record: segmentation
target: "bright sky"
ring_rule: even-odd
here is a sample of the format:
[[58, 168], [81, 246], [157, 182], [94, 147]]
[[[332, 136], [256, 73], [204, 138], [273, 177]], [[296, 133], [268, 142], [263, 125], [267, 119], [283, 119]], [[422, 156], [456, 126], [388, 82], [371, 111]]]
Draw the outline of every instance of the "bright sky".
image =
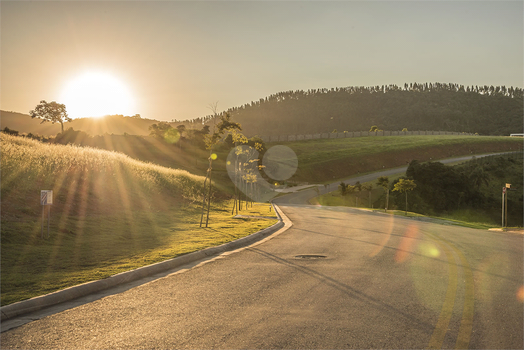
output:
[[86, 72], [105, 74], [124, 85], [134, 105], [121, 108], [126, 111], [109, 113], [130, 115], [138, 113], [143, 117], [160, 120], [191, 119], [210, 114], [209, 105], [218, 101], [218, 111], [254, 101], [280, 91], [337, 87], [393, 84], [402, 85], [406, 82], [438, 82], [468, 85], [499, 85], [523, 87], [523, 1], [285, 1], [224, 1], [108, 1], [57, 1], [1, 1], [1, 92], [0, 109], [26, 113], [42, 100], [62, 102], [65, 87]]

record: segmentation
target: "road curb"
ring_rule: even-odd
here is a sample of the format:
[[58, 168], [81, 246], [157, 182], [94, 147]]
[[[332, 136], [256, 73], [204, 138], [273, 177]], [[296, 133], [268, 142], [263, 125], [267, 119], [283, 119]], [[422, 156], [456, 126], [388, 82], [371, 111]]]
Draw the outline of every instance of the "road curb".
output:
[[278, 222], [267, 228], [242, 238], [214, 247], [208, 248], [143, 267], [113, 275], [105, 279], [89, 282], [44, 295], [25, 300], [1, 307], [1, 321], [6, 320], [64, 302], [69, 301], [98, 292], [126, 283], [150, 276], [194, 262], [202, 259], [208, 257], [247, 246], [276, 232], [288, 223], [290, 219], [282, 220], [281, 211], [275, 204], [271, 203], [278, 217]]

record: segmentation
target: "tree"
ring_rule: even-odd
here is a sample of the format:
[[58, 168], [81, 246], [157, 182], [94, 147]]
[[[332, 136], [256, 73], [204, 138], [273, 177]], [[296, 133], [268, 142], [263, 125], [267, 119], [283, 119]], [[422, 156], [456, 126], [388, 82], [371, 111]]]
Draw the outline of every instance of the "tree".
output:
[[360, 196], [360, 192], [362, 191], [362, 183], [361, 185], [360, 181], [357, 181], [353, 187], [354, 188], [354, 192], [358, 192], [355, 197], [356, 199], [356, 207], [358, 207], [358, 200]]
[[347, 193], [347, 185], [343, 182], [342, 181], [339, 185], [339, 189], [342, 196], [345, 196]]
[[406, 197], [406, 210], [405, 212], [407, 216], [408, 201], [407, 203], [407, 192], [413, 190], [416, 186], [415, 182], [414, 180], [406, 179], [399, 179], [399, 180], [394, 186], [393, 192], [394, 191], [398, 191], [402, 193], [405, 193]]
[[373, 125], [370, 129], [369, 131], [371, 132], [375, 132], [379, 130], [377, 126], [375, 125]]
[[185, 131], [186, 129], [186, 126], [182, 124], [181, 124], [176, 127], [177, 129], [181, 136]]
[[371, 208], [371, 191], [373, 187], [372, 184], [366, 184], [362, 185], [362, 191], [368, 191], [368, 207]]
[[11, 129], [10, 130], [7, 126], [1, 131], [3, 132], [7, 134], [8, 134], [12, 135], [17, 136], [19, 135], [19, 131]]
[[378, 185], [384, 188], [384, 190], [386, 193], [386, 199], [385, 208], [385, 212], [387, 212], [389, 199], [389, 178], [386, 176], [380, 176], [377, 181], [377, 185]]
[[[216, 145], [222, 138], [225, 132], [236, 129], [241, 131], [241, 124], [231, 121], [231, 116], [227, 113], [221, 115], [219, 124], [215, 125], [214, 126], [212, 134], [205, 135], [205, 139], [204, 139], [206, 146], [210, 151], [209, 164], [204, 183], [202, 213], [200, 223], [200, 227], [202, 227], [205, 205], [207, 199], [207, 208], [206, 227], [208, 227], [212, 185], [211, 179], [212, 171], [212, 161], [216, 158], [216, 154], [213, 153], [213, 150]], [[209, 107], [213, 111], [215, 121], [217, 116], [217, 104], [215, 103]], [[209, 186], [207, 198], [206, 199], [206, 183], [209, 178]]]
[[38, 118], [42, 119], [42, 123], [49, 121], [53, 123], [53, 124], [57, 122], [61, 124], [61, 132], [64, 133], [64, 122], [71, 122], [72, 120], [68, 115], [66, 111], [66, 105], [58, 103], [54, 101], [50, 102], [46, 102], [45, 100], [41, 100], [34, 110], [29, 111], [31, 118]]
[[160, 122], [157, 124], [153, 124], [149, 126], [150, 136], [169, 143], [174, 143], [178, 142], [180, 138], [180, 134], [178, 130], [172, 127], [169, 123], [165, 122]]
[[487, 186], [489, 185], [489, 180], [490, 180], [489, 176], [487, 172], [485, 172], [483, 168], [479, 166], [477, 166], [469, 175], [469, 179], [477, 190], [479, 190], [483, 183]]

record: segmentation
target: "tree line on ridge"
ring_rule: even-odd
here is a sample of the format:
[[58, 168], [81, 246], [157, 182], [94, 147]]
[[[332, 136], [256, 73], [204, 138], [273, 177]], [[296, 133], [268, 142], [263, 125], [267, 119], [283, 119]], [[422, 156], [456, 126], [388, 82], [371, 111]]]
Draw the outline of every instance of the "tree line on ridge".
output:
[[[477, 133], [481, 135], [506, 135], [523, 132], [523, 106], [522, 102], [523, 90], [517, 87], [493, 86], [466, 86], [449, 83], [407, 83], [402, 87], [393, 84], [389, 85], [362, 87], [353, 86], [341, 88], [301, 90], [280, 92], [242, 106], [231, 108], [226, 111], [233, 119], [241, 123], [246, 135], [309, 134], [331, 132], [356, 131], [367, 131], [372, 124], [383, 130], [432, 130]], [[204, 123], [210, 120], [211, 115], [200, 119]]]

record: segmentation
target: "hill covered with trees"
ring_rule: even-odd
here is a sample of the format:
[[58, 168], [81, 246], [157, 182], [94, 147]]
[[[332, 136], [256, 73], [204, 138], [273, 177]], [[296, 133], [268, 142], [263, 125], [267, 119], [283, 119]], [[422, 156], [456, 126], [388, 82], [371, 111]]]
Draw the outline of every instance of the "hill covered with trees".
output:
[[353, 86], [342, 88], [304, 90], [281, 92], [240, 107], [232, 108], [226, 111], [235, 120], [241, 123], [247, 136], [258, 135], [309, 134], [328, 132], [358, 131], [369, 130], [373, 124], [384, 130], [431, 130], [476, 133], [483, 135], [506, 135], [523, 132], [523, 88], [499, 86], [465, 86], [456, 84], [434, 83], [407, 83], [402, 87], [395, 85], [363, 87]]

